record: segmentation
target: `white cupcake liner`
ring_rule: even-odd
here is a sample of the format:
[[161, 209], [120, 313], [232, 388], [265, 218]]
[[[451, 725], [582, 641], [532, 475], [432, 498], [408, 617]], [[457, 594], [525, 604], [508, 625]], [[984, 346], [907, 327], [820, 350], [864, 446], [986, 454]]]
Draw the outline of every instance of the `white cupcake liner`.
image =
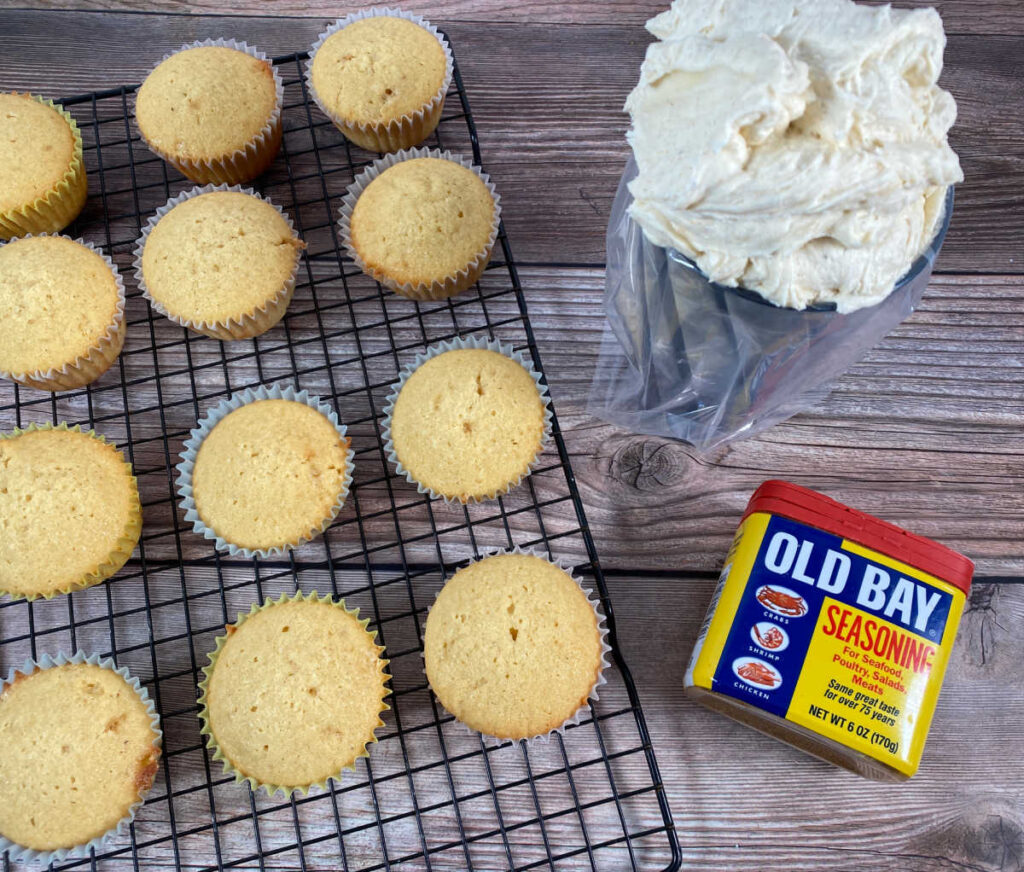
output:
[[96, 343], [83, 355], [59, 368], [22, 373], [0, 370], [0, 377], [6, 378], [24, 386], [55, 392], [83, 387], [97, 379], [111, 367], [123, 348], [126, 324], [124, 319], [125, 291], [123, 280], [114, 262], [96, 246], [80, 238], [76, 239], [54, 233], [42, 233], [13, 238], [2, 245], [11, 245], [26, 239], [51, 236], [68, 239], [86, 248], [101, 257], [114, 276], [117, 292], [117, 300], [113, 319]]
[[[500, 198], [487, 174], [469, 160], [451, 152], [424, 148], [417, 148], [400, 151], [376, 160], [356, 177], [343, 197], [338, 228], [341, 241], [349, 256], [362, 271], [386, 287], [407, 298], [418, 300], [441, 300], [455, 295], [475, 284], [483, 273], [491, 257], [500, 226], [501, 216]], [[351, 239], [351, 218], [356, 202], [368, 185], [389, 168], [402, 161], [428, 157], [450, 161], [472, 171], [484, 184], [494, 200], [494, 209], [488, 241], [466, 266], [454, 274], [430, 283], [400, 283], [367, 265], [356, 250]]]
[[[227, 552], [231, 557], [264, 558], [284, 554], [321, 535], [331, 524], [346, 502], [352, 485], [354, 452], [345, 426], [341, 423], [333, 409], [305, 390], [299, 391], [288, 385], [273, 384], [269, 386], [263, 385], [236, 393], [207, 412], [185, 442], [180, 462], [175, 467], [178, 473], [177, 488], [186, 521], [192, 523], [194, 532], [209, 540], [214, 540], [216, 550]], [[346, 460], [346, 475], [342, 490], [327, 516], [320, 525], [293, 543], [266, 549], [243, 548], [227, 541], [204, 523], [197, 512], [193, 492], [192, 477], [196, 456], [203, 441], [213, 428], [232, 411], [252, 402], [269, 399], [282, 399], [302, 403], [319, 412], [328, 419], [348, 445]]]
[[231, 39], [216, 38], [194, 41], [164, 55], [153, 69], [174, 55], [187, 50], [203, 47], [223, 47], [243, 52], [267, 64], [275, 85], [275, 105], [266, 123], [256, 135], [243, 146], [228, 155], [215, 159], [199, 161], [176, 157], [162, 150], [147, 140], [145, 134], [136, 121], [142, 140], [153, 153], [174, 166], [186, 177], [201, 184], [210, 183], [236, 184], [249, 181], [264, 172], [278, 152], [282, 133], [281, 119], [284, 96], [283, 80], [268, 56], [244, 42]]
[[214, 761], [222, 764], [224, 774], [232, 776], [236, 783], [247, 783], [253, 792], [262, 789], [269, 798], [280, 794], [286, 798], [296, 793], [305, 797], [314, 789], [328, 790], [328, 781], [333, 781], [340, 784], [346, 770], [355, 771], [357, 760], [369, 757], [369, 746], [378, 742], [376, 732], [385, 725], [381, 715], [392, 707], [383, 700], [393, 692], [384, 686], [393, 678], [387, 670], [390, 661], [384, 657], [385, 646], [376, 644], [378, 630], [368, 630], [370, 618], [359, 619], [360, 609], [348, 607], [343, 598], [336, 599], [329, 595], [321, 595], [316, 590], [305, 594], [300, 591], [290, 596], [283, 593], [275, 600], [268, 597], [262, 602], [253, 603], [248, 612], [239, 613], [231, 631], [259, 612], [287, 602], [307, 601], [326, 602], [344, 611], [355, 619], [366, 633], [371, 636], [376, 646], [378, 658], [381, 662], [381, 683], [385, 691], [378, 717], [378, 723], [372, 730], [363, 747], [350, 764], [344, 767], [337, 773], [306, 785], [294, 786], [266, 783], [245, 774], [234, 766], [219, 745], [211, 727], [206, 697], [209, 681], [215, 669], [217, 660], [231, 633], [227, 627], [224, 635], [216, 637], [214, 650], [207, 653], [208, 664], [202, 668], [203, 677], [198, 686], [200, 691], [198, 716], [201, 723], [200, 735], [206, 737], [206, 743]]
[[[310, 49], [305, 69], [305, 80], [309, 94], [320, 109], [346, 137], [368, 151], [391, 152], [416, 146], [433, 133], [440, 120], [447, 92], [452, 81], [454, 65], [452, 52], [446, 40], [434, 26], [420, 16], [394, 8], [378, 7], [357, 11], [337, 20], [320, 34]], [[443, 81], [436, 94], [419, 109], [384, 124], [367, 124], [350, 122], [329, 110], [312, 83], [312, 67], [316, 54], [327, 39], [338, 31], [359, 20], [376, 17], [388, 17], [405, 19], [419, 26], [433, 35], [440, 43], [446, 59], [446, 68]]]
[[394, 385], [386, 400], [382, 433], [385, 454], [399, 475], [404, 475], [408, 482], [417, 486], [417, 492], [451, 504], [463, 504], [462, 500], [439, 493], [416, 480], [400, 461], [397, 455], [391, 433], [392, 414], [399, 395], [409, 377], [421, 366], [429, 360], [449, 351], [465, 349], [490, 350], [501, 354], [519, 363], [529, 374], [536, 385], [544, 408], [543, 415], [544, 425], [539, 447], [533, 459], [522, 474], [508, 485], [482, 497], [470, 497], [465, 503], [477, 503], [492, 500], [513, 490], [533, 471], [551, 438], [551, 426], [552, 414], [547, 386], [541, 382], [541, 376], [522, 352], [517, 352], [509, 345], [483, 337], [458, 337], [435, 344], [417, 355], [413, 362], [402, 369], [398, 382]]
[[227, 341], [250, 338], [260, 335], [275, 326], [284, 315], [291, 301], [301, 258], [297, 257], [292, 274], [283, 287], [263, 304], [251, 312], [237, 318], [233, 317], [221, 321], [193, 320], [179, 317], [169, 312], [166, 307], [152, 296], [145, 281], [142, 266], [143, 252], [149, 236], [161, 219], [177, 206], [186, 201], [205, 194], [225, 191], [245, 194], [256, 198], [273, 207], [285, 221], [294, 238], [304, 248], [290, 216], [268, 198], [261, 195], [251, 188], [223, 183], [194, 187], [171, 198], [150, 216], [133, 250], [133, 268], [139, 289], [155, 311], [177, 324], [204, 335]]
[[[587, 712], [592, 710], [591, 702], [599, 701], [599, 688], [608, 682], [604, 674], [610, 665], [607, 655], [613, 650], [607, 642], [608, 631], [605, 616], [601, 610], [599, 600], [595, 598], [592, 590], [584, 586], [582, 581], [575, 573], [572, 565], [534, 549], [514, 546], [510, 549], [494, 548], [482, 552], [480, 557], [470, 560], [460, 570], [491, 557], [503, 554], [520, 554], [535, 557], [557, 566], [569, 575], [583, 593], [594, 612], [600, 637], [600, 669], [585, 702], [559, 726], [547, 732], [528, 737], [514, 739], [497, 737], [477, 730], [466, 724], [446, 708], [427, 678], [428, 687], [441, 706], [469, 733], [481, 736], [485, 742], [500, 743], [511, 742], [516, 745], [527, 742], [548, 741], [553, 734], [563, 735], [568, 728], [578, 726]], [[422, 660], [425, 656], [422, 649], [420, 655]], [[435, 594], [436, 601], [441, 591]]]
[[[55, 656], [43, 655], [36, 660], [27, 659], [21, 667], [12, 668], [0, 687], [0, 695], [6, 686], [14, 682], [18, 674], [28, 676], [39, 670], [71, 664], [90, 664], [117, 673], [131, 686], [145, 706], [155, 737], [152, 744], [157, 750], [157, 760], [161, 754], [163, 733], [160, 727], [160, 719], [155, 706], [139, 679], [132, 676], [125, 667], [118, 667], [111, 658], [102, 658], [97, 654], [88, 655], [80, 650], [72, 655], [60, 653]], [[49, 851], [39, 851], [19, 845], [0, 835], [0, 856], [6, 852], [10, 860], [36, 861], [42, 866], [68, 859], [87, 857], [93, 851], [99, 854], [113, 847], [114, 841], [127, 831], [145, 800], [145, 795], [153, 788], [151, 784], [113, 829], [81, 845]]]

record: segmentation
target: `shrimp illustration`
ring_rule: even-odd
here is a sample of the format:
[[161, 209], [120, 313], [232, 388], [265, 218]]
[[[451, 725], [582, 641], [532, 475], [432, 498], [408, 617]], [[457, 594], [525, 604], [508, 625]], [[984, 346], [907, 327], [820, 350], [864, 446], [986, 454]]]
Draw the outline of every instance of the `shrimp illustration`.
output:
[[785, 642], [785, 637], [780, 629], [774, 626], [762, 633], [756, 624], [753, 628], [753, 633], [756, 640], [759, 645], [767, 650], [774, 650], [780, 647]]

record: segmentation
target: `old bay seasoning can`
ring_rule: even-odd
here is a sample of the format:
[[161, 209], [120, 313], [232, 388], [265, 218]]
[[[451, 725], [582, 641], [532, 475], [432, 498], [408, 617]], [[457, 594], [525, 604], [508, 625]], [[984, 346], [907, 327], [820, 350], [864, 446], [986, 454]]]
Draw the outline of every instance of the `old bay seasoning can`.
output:
[[913, 776], [918, 767], [972, 577], [973, 563], [957, 552], [799, 486], [769, 480], [753, 494], [737, 532], [684, 679], [687, 692], [703, 704], [822, 759], [876, 780], [897, 781]]

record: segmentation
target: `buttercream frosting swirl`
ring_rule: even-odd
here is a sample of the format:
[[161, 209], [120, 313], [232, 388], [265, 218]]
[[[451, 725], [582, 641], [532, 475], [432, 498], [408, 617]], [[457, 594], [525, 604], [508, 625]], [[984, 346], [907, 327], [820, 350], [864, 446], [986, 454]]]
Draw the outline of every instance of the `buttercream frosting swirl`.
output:
[[638, 165], [630, 213], [652, 243], [682, 251], [714, 282], [753, 289], [775, 304], [800, 309], [811, 304], [833, 302], [842, 313], [882, 301], [929, 244], [941, 220], [946, 187], [962, 180], [958, 158], [946, 140], [957, 113], [953, 97], [937, 85], [946, 38], [936, 10], [862, 6], [846, 0], [674, 0], [670, 9], [650, 20], [646, 28], [660, 40], [649, 46], [638, 83], [625, 104], [633, 122], [627, 135]]

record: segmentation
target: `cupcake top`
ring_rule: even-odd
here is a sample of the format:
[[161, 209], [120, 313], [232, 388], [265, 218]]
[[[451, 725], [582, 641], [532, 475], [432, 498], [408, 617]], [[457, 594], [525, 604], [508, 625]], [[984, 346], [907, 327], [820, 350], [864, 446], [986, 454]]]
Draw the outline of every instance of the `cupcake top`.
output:
[[136, 118], [143, 137], [155, 149], [175, 159], [198, 162], [221, 159], [241, 149], [258, 137], [270, 121], [277, 105], [276, 85], [270, 64], [241, 50], [222, 46], [198, 46], [179, 51], [160, 63], [147, 77], [137, 93]]
[[521, 739], [542, 735], [563, 725], [586, 703], [603, 670], [603, 642], [597, 613], [578, 583], [560, 567], [532, 554], [508, 553], [490, 556], [458, 571], [443, 587], [428, 615], [424, 632], [425, 668], [430, 685], [444, 707], [463, 723], [491, 737]]
[[529, 470], [543, 444], [545, 432], [545, 405], [533, 376], [518, 362], [490, 349], [456, 348], [427, 359], [402, 384], [391, 415], [390, 430], [394, 453], [406, 472], [416, 481], [437, 494], [462, 501], [489, 498], [517, 483]]
[[83, 244], [61, 236], [42, 236], [18, 239], [0, 247], [0, 321], [4, 326], [0, 339], [0, 371], [19, 374], [58, 369], [88, 355], [105, 336], [115, 332], [121, 294], [116, 277], [103, 257]]
[[352, 210], [350, 228], [352, 246], [370, 270], [379, 272], [396, 282], [417, 285], [440, 281], [468, 267], [479, 256], [489, 251], [496, 204], [487, 186], [477, 174], [454, 161], [431, 157], [401, 160], [382, 172], [361, 193]]
[[295, 546], [317, 534], [328, 523], [347, 494], [349, 482], [348, 462], [349, 442], [327, 417], [305, 403], [284, 399], [262, 399], [239, 406], [217, 422], [198, 447], [192, 471], [192, 490], [197, 514], [203, 523], [227, 542], [239, 547], [256, 550]]
[[0, 834], [18, 845], [38, 851], [66, 849], [82, 845], [116, 827], [153, 783], [159, 759], [158, 736], [147, 706], [132, 686], [116, 671], [87, 663], [69, 663], [36, 670], [28, 675], [19, 675], [0, 692]]
[[230, 627], [210, 659], [200, 715], [218, 756], [240, 775], [268, 788], [305, 789], [339, 775], [362, 755], [381, 723], [387, 679], [381, 648], [355, 612], [316, 596], [301, 598], [264, 604]]
[[20, 208], [46, 196], [72, 171], [72, 164], [81, 157], [80, 141], [76, 131], [59, 111], [39, 98], [24, 93], [0, 93], [0, 213]]
[[95, 435], [75, 430], [45, 428], [20, 431], [0, 438], [0, 516], [6, 521], [0, 541], [0, 592], [33, 598], [88, 586], [108, 577], [128, 559], [138, 538], [141, 522], [138, 493], [131, 469], [118, 450]]
[[272, 205], [257, 196], [240, 191], [222, 190], [203, 193], [180, 202], [163, 215], [149, 233], [141, 256], [141, 270], [148, 296], [176, 319], [195, 322], [223, 322], [251, 315], [286, 290], [294, 274], [303, 245], [281, 213]]
[[380, 16], [357, 20], [330, 35], [315, 53], [311, 65], [311, 81], [326, 110], [332, 115], [354, 124], [380, 124], [416, 112], [430, 102], [444, 85], [447, 69], [446, 55], [438, 38], [414, 22], [396, 17]]

